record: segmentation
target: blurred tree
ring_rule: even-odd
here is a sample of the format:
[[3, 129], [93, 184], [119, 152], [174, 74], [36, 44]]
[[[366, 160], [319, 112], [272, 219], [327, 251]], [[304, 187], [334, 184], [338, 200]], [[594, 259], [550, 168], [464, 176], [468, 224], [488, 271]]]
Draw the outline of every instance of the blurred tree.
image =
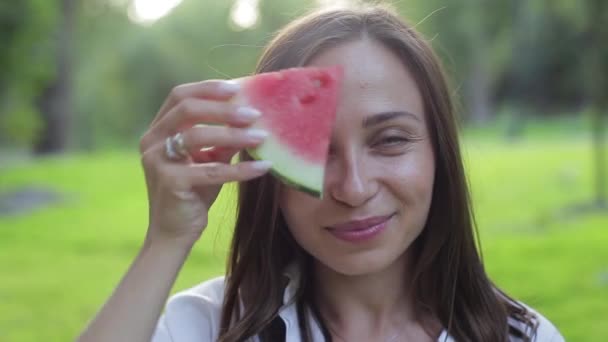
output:
[[37, 99], [50, 80], [54, 77], [55, 71], [53, 66], [54, 56], [48, 52], [54, 50], [54, 43], [51, 38], [58, 10], [55, 1], [37, 0], [25, 0], [23, 1], [0, 2], [0, 145], [31, 147], [44, 125], [40, 117], [39, 109], [36, 105]]
[[587, 0], [583, 2], [573, 2], [566, 0], [557, 0], [550, 3], [552, 9], [557, 16], [561, 17], [565, 27], [577, 39], [570, 39], [561, 43], [563, 51], [571, 51], [567, 56], [571, 58], [568, 62], [579, 78], [571, 79], [570, 86], [580, 88], [584, 95], [585, 103], [591, 116], [590, 125], [592, 141], [594, 182], [593, 187], [593, 206], [600, 208], [608, 209], [608, 196], [606, 192], [608, 185], [608, 174], [606, 145], [607, 134], [608, 97], [606, 91], [608, 87], [608, 46], [604, 43], [608, 42], [608, 30], [606, 26], [608, 19], [608, 3], [603, 0]]
[[511, 9], [513, 29], [512, 34], [510, 66], [505, 67], [509, 72], [505, 76], [504, 82], [508, 84], [507, 93], [511, 107], [516, 109], [512, 111], [506, 134], [509, 139], [517, 138], [522, 132], [524, 127], [523, 120], [526, 115], [526, 107], [533, 99], [535, 93], [544, 88], [538, 83], [542, 82], [540, 65], [544, 64], [539, 58], [539, 51], [537, 47], [540, 43], [539, 35], [541, 34], [544, 21], [543, 13], [535, 9], [539, 1], [513, 0]]
[[509, 44], [510, 35], [505, 33], [510, 27], [505, 11], [506, 3], [502, 1], [460, 0], [432, 0], [420, 1], [398, 2], [396, 5], [400, 12], [429, 38], [433, 46], [442, 58], [451, 77], [455, 91], [462, 96], [464, 118], [470, 122], [481, 124], [486, 123], [494, 117], [496, 103], [493, 96], [496, 80], [509, 61], [503, 47]]
[[75, 0], [61, 0], [59, 4], [59, 14], [57, 19], [56, 30], [53, 38], [55, 42], [54, 57], [54, 65], [55, 75], [42, 92], [37, 102], [43, 123], [43, 129], [34, 146], [34, 153], [39, 154], [62, 152], [67, 146], [71, 126], [72, 112], [72, 43], [73, 37], [75, 8], [76, 4]]
[[82, 8], [77, 44], [79, 52], [76, 75], [76, 106], [77, 124], [75, 134], [77, 140], [84, 148], [95, 148], [101, 146], [115, 146], [134, 145], [146, 128], [172, 87], [178, 84], [212, 78], [230, 78], [243, 76], [252, 72], [258, 55], [271, 34], [281, 25], [310, 6], [311, 2], [306, 0], [266, 0], [260, 2], [258, 23], [250, 29], [239, 29], [229, 22], [233, 1], [209, 1], [185, 0], [169, 15], [148, 26], [135, 24], [127, 16], [128, 2], [113, 1], [111, 6], [108, 1], [98, 0]]
[[595, 204], [601, 208], [608, 208], [608, 201], [606, 191], [608, 174], [606, 150], [607, 128], [606, 117], [608, 113], [608, 97], [606, 92], [608, 88], [608, 48], [606, 44], [608, 40], [608, 30], [605, 25], [608, 21], [608, 6], [606, 0], [588, 0], [586, 9], [588, 29], [587, 43], [588, 49], [585, 77], [592, 105], [592, 124], [595, 165]]
[[[415, 0], [396, 3], [403, 14], [413, 20], [417, 27], [422, 29], [442, 57], [454, 82], [455, 89], [460, 93], [464, 106], [464, 117], [470, 122], [483, 122], [493, 118], [500, 108], [506, 107], [508, 112], [517, 117], [542, 114], [546, 116], [557, 115], [565, 111], [577, 111], [586, 97], [579, 68], [573, 61], [579, 58], [582, 47], [580, 37], [582, 25], [571, 26], [574, 19], [586, 24], [586, 18], [581, 19], [579, 13], [584, 10], [586, 1], [574, 2], [567, 0], [495, 0], [491, 1], [475, 0]], [[514, 132], [521, 129], [521, 119], [515, 119]], [[560, 11], [560, 1], [569, 7], [567, 11]]]

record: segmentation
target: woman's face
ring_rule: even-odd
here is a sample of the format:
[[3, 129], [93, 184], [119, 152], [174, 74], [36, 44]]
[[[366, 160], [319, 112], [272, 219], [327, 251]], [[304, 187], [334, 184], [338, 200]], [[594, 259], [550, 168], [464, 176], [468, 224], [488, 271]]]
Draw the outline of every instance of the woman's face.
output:
[[394, 263], [409, 247], [424, 227], [431, 202], [434, 177], [434, 157], [423, 108], [421, 95], [413, 77], [397, 56], [378, 42], [361, 40], [331, 48], [311, 61], [311, 66], [327, 66], [339, 64], [344, 67], [344, 78], [325, 176], [324, 199], [318, 199], [288, 187], [282, 188], [281, 209], [291, 232], [297, 243], [321, 263], [339, 273], [350, 275], [360, 275], [379, 271]]

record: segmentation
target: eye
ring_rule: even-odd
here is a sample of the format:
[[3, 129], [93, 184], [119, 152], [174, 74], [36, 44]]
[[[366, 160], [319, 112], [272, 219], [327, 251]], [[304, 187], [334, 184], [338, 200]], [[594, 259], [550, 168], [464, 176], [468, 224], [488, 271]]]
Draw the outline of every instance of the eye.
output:
[[396, 135], [388, 135], [390, 136], [381, 137], [376, 144], [376, 145], [385, 146], [394, 146], [404, 144], [410, 141], [407, 137]]

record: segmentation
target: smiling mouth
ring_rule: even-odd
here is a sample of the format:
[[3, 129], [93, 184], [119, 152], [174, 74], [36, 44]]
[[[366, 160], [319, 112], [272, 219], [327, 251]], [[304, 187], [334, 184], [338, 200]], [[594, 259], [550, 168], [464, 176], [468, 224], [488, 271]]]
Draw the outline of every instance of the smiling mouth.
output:
[[371, 240], [387, 229], [389, 221], [397, 214], [395, 213], [384, 216], [379, 216], [358, 220], [351, 221], [343, 224], [327, 227], [327, 231], [337, 238], [350, 243], [362, 243]]
[[351, 221], [345, 223], [327, 227], [325, 228], [331, 231], [339, 232], [356, 231], [361, 230], [365, 230], [370, 228], [384, 223], [391, 219], [396, 213], [391, 214], [382, 216], [377, 216], [359, 220], [355, 220]]

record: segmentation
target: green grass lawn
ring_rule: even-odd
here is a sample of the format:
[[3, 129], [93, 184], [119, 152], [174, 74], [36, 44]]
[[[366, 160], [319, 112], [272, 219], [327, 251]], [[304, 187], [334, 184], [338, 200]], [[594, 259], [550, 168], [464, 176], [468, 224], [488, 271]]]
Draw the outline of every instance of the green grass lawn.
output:
[[[586, 140], [545, 138], [508, 144], [497, 139], [478, 136], [465, 140], [465, 157], [473, 192], [484, 256], [488, 270], [495, 281], [508, 292], [539, 310], [557, 325], [569, 341], [603, 341], [608, 335], [608, 223], [608, 214], [577, 209], [579, 205], [588, 203], [592, 197], [591, 154]], [[112, 152], [89, 156], [73, 155], [17, 164], [0, 170], [0, 192], [30, 186], [47, 187], [61, 192], [64, 197], [60, 203], [22, 215], [0, 216], [0, 341], [67, 341], [73, 339], [100, 307], [127, 268], [142, 242], [147, 223], [147, 206], [144, 182], [137, 153]], [[212, 209], [210, 227], [196, 247], [181, 274], [173, 291], [184, 289], [208, 278], [222, 273], [227, 243], [233, 223], [231, 197], [235, 188], [231, 186], [223, 190], [218, 205]]]

